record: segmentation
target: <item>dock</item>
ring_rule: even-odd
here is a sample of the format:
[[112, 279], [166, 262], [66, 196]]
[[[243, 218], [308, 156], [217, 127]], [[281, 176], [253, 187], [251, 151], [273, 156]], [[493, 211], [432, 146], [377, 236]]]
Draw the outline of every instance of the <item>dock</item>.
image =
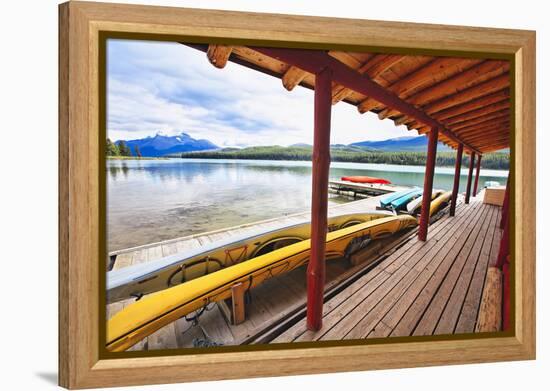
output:
[[[237, 325], [231, 321], [229, 301], [212, 304], [195, 313], [166, 326], [134, 346], [130, 350], [145, 350], [267, 343], [281, 343], [322, 340], [362, 339], [368, 338], [465, 333], [475, 332], [478, 328], [478, 321], [489, 263], [496, 258], [501, 232], [499, 227], [500, 207], [483, 204], [483, 191], [466, 205], [460, 197], [455, 217], [449, 217], [447, 208], [440, 212], [430, 226], [430, 237], [426, 243], [417, 240], [417, 228], [403, 232], [379, 243], [358, 261], [343, 259], [327, 261], [323, 326], [318, 332], [309, 332], [305, 327], [306, 304], [306, 274], [305, 266], [271, 279], [249, 292], [246, 298], [246, 320]], [[282, 219], [299, 222], [309, 217], [309, 212], [213, 232], [140, 247], [111, 254], [110, 260], [113, 269], [171, 254], [217, 239], [239, 234], [259, 225], [279, 224]], [[380, 196], [338, 205], [330, 205], [329, 214], [358, 212], [373, 209], [378, 204]], [[108, 305], [108, 318], [134, 301], [128, 300]]]
[[379, 184], [374, 184], [356, 183], [348, 181], [336, 180], [329, 180], [329, 192], [337, 194], [357, 198], [363, 198], [377, 196], [408, 189], [408, 187], [395, 185]]

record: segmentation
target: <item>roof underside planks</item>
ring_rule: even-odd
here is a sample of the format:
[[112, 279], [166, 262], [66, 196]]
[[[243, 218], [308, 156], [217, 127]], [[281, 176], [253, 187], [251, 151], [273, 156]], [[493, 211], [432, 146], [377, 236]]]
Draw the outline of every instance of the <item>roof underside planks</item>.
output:
[[[461, 142], [469, 152], [485, 153], [510, 147], [510, 65], [508, 61], [501, 60], [392, 54], [291, 49], [259, 48], [240, 46], [206, 45], [187, 45], [206, 52], [211, 63], [221, 69], [228, 60], [280, 78], [285, 89], [291, 91], [298, 85], [311, 89], [315, 88], [315, 71], [327, 64], [341, 71], [336, 73], [332, 87], [332, 104], [342, 101], [355, 105], [360, 113], [373, 112], [381, 119], [389, 118], [397, 125], [405, 125], [409, 130], [416, 129], [420, 135], [426, 133], [434, 126], [440, 127], [439, 140], [455, 149]], [[373, 87], [378, 93], [372, 93]]]

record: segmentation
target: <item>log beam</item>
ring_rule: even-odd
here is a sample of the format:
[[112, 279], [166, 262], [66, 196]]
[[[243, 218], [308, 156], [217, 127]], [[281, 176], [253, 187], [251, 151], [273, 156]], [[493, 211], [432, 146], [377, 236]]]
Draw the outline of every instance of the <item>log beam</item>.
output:
[[469, 168], [468, 175], [466, 192], [465, 197], [465, 203], [469, 205], [471, 193], [472, 177], [474, 165], [475, 158], [475, 154], [471, 152], [470, 157]]
[[[449, 58], [444, 57], [438, 58], [421, 67], [407, 76], [397, 81], [387, 88], [397, 94], [400, 98], [405, 99], [419, 89], [425, 86], [438, 82], [443, 79], [449, 77], [462, 70], [481, 62], [481, 60], [473, 59]], [[373, 109], [381, 104], [372, 98], [368, 98], [361, 102], [358, 108], [362, 114]]]
[[508, 130], [510, 122], [508, 118], [503, 118], [501, 119], [495, 120], [488, 123], [482, 124], [477, 124], [462, 128], [458, 130], [454, 130], [455, 133], [459, 135], [466, 134], [473, 132], [486, 131], [497, 129]]
[[312, 196], [311, 219], [311, 249], [307, 272], [307, 329], [314, 331], [320, 330], [322, 324], [323, 305], [325, 276], [325, 248], [327, 229], [328, 187], [330, 159], [331, 90], [332, 82], [332, 69], [323, 67], [315, 76], [314, 105], [314, 139], [312, 163]]
[[510, 75], [507, 73], [487, 81], [466, 89], [462, 91], [435, 101], [423, 107], [425, 112], [431, 115], [444, 110], [470, 101], [496, 92], [502, 90], [509, 88], [510, 82]]
[[209, 45], [207, 51], [207, 56], [210, 63], [216, 67], [221, 69], [225, 67], [230, 56], [232, 51], [232, 47], [224, 45]]
[[479, 125], [494, 122], [494, 120], [499, 120], [503, 118], [509, 118], [510, 114], [509, 110], [505, 109], [492, 113], [481, 116], [474, 119], [468, 120], [452, 126], [453, 130], [457, 131], [464, 128], [467, 128], [473, 125]]
[[282, 82], [285, 89], [292, 91], [297, 85], [301, 83], [307, 74], [307, 72], [301, 69], [294, 66], [290, 66], [284, 74], [282, 78]]
[[[403, 59], [403, 55], [380, 54], [372, 57], [360, 67], [356, 70], [360, 74], [365, 74], [382, 86], [387, 85], [387, 83], [384, 79], [377, 77], [382, 73]], [[353, 93], [353, 90], [340, 85], [338, 85], [333, 89], [332, 96], [332, 104], [335, 104], [346, 98]]]
[[438, 136], [438, 129], [434, 128], [429, 134], [428, 139], [428, 145], [426, 165], [424, 180], [424, 185], [420, 219], [418, 235], [419, 240], [426, 241], [427, 239], [428, 228], [430, 216], [430, 210], [433, 188], [433, 180], [435, 168]]
[[465, 103], [433, 114], [433, 117], [441, 121], [458, 115], [464, 114], [485, 106], [497, 103], [504, 101], [509, 102], [510, 94], [508, 89], [504, 89], [495, 93], [487, 95], [482, 97]]
[[474, 184], [473, 194], [474, 198], [477, 194], [478, 192], [478, 184], [479, 180], [480, 170], [482, 155], [478, 155], [476, 167], [476, 172]]
[[449, 126], [455, 124], [463, 122], [469, 120], [478, 118], [488, 114], [501, 111], [510, 108], [510, 104], [509, 101], [502, 101], [497, 103], [489, 105], [484, 106], [476, 110], [471, 111], [463, 114], [448, 118], [442, 121], [444, 123]]
[[[487, 60], [465, 71], [451, 77], [421, 91], [409, 97], [407, 101], [417, 106], [423, 106], [435, 101], [446, 97], [483, 82], [501, 74], [509, 70], [509, 63], [501, 61]], [[396, 110], [392, 109], [385, 113], [384, 118], [395, 116], [399, 113]]]
[[457, 148], [456, 158], [455, 163], [455, 167], [454, 180], [452, 192], [451, 203], [449, 212], [450, 216], [455, 216], [456, 206], [457, 197], [459, 188], [461, 171], [462, 158], [463, 152], [463, 147], [460, 143]]
[[503, 229], [507, 221], [507, 219], [509, 212], [510, 189], [510, 177], [508, 177], [507, 180], [506, 186], [505, 195], [501, 212], [501, 215], [500, 228]]

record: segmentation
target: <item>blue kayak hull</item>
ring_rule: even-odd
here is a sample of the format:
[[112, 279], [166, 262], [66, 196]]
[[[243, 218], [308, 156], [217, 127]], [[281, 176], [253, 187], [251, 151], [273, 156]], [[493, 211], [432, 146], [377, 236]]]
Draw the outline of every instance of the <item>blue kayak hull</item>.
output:
[[418, 188], [412, 188], [414, 189], [410, 189], [398, 192], [393, 193], [381, 199], [380, 202], [381, 207], [384, 208], [389, 207], [392, 202], [402, 197], [415, 192], [419, 190]]
[[391, 202], [390, 204], [393, 209], [398, 210], [404, 208], [411, 201], [421, 196], [422, 196], [423, 191], [419, 189], [419, 190], [416, 191], [403, 196]]

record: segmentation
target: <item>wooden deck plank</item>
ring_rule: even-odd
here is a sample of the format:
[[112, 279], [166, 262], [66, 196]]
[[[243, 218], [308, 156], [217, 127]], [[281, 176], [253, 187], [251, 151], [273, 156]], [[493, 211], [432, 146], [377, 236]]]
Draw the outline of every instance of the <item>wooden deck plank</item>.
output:
[[178, 347], [178, 342], [176, 332], [175, 321], [163, 327], [147, 337], [147, 344], [148, 350], [169, 349], [173, 349]]
[[[400, 264], [404, 262], [403, 255], [412, 248], [423, 245], [414, 239], [409, 241], [398, 249], [392, 249], [388, 257], [363, 276], [330, 300], [326, 302], [323, 309], [325, 318], [336, 308], [351, 296], [360, 291], [364, 294], [369, 292], [375, 288], [392, 275], [386, 271], [396, 262]], [[272, 341], [274, 343], [289, 342], [303, 340], [311, 340], [318, 334], [331, 327], [337, 318], [336, 316], [332, 321], [323, 320], [323, 327], [319, 332], [315, 333], [307, 330], [304, 319], [300, 321]], [[432, 225], [431, 235], [437, 235], [447, 225], [439, 221]], [[467, 211], [467, 208], [461, 206], [457, 211], [456, 219]], [[398, 270], [397, 266], [394, 270]], [[368, 282], [368, 287], [365, 287]]]
[[495, 233], [498, 220], [498, 211], [493, 207], [493, 217], [486, 237], [467, 292], [454, 332], [455, 334], [460, 333], [470, 333], [474, 332], [483, 290], [487, 273], [488, 265], [490, 257], [491, 247], [495, 237]]
[[[374, 333], [371, 331], [376, 330], [376, 321], [377, 319], [389, 327], [389, 333], [385, 336], [388, 336], [396, 326], [417, 297], [423, 290], [437, 268], [444, 263], [446, 258], [453, 247], [460, 246], [460, 242], [465, 227], [471, 226], [477, 221], [476, 208], [474, 207], [469, 210], [469, 213], [456, 218], [455, 224], [445, 232], [443, 237], [439, 238], [436, 244], [427, 253], [421, 254], [421, 261], [411, 266], [410, 274], [414, 276], [414, 280], [407, 286], [405, 281], [399, 283], [397, 287], [400, 295], [389, 303], [384, 303], [385, 313], [376, 313], [367, 315], [371, 318], [371, 330], [365, 329], [372, 334], [365, 334], [357, 335], [357, 338], [373, 337], [380, 335], [380, 331]], [[376, 314], [379, 318], [372, 318]], [[388, 331], [388, 327], [383, 329]]]
[[[492, 236], [491, 227], [494, 222], [494, 208], [490, 208], [487, 217], [478, 234], [478, 236], [462, 269], [459, 273], [458, 278], [453, 288], [444, 310], [435, 329], [434, 334], [450, 334], [454, 333], [460, 314], [463, 309], [464, 303], [477, 265], [484, 262], [481, 258], [484, 245], [488, 241], [492, 242]], [[468, 313], [473, 315], [474, 319], [477, 317], [477, 305]], [[483, 289], [480, 283], [478, 290]], [[485, 268], [482, 273], [485, 274]]]
[[[448, 264], [453, 261], [455, 256], [468, 237], [467, 231], [471, 227], [480, 219], [483, 214], [476, 211], [481, 208], [479, 204], [469, 208], [469, 213], [463, 216], [463, 218], [458, 220], [454, 230], [447, 230], [446, 235], [439, 240], [441, 246], [435, 247], [433, 257], [426, 256], [430, 261], [425, 264], [415, 265], [413, 268], [419, 273], [417, 279], [411, 285], [396, 304], [392, 307], [382, 319], [384, 323], [392, 328], [391, 336], [402, 336], [409, 335], [416, 323], [417, 318], [407, 319], [407, 314], [413, 314], [419, 317], [423, 310], [417, 301], [420, 297], [420, 302], [426, 304], [435, 292], [437, 285], [433, 283], [438, 280], [434, 276], [438, 270], [445, 272], [448, 268]], [[401, 329], [397, 326], [401, 323]]]
[[[466, 214], [456, 221], [448, 228], [441, 233], [442, 236], [433, 241], [433, 246], [427, 250], [427, 246], [420, 248], [418, 252], [410, 256], [404, 266], [409, 269], [405, 277], [399, 280], [397, 284], [393, 286], [383, 299], [377, 302], [375, 306], [369, 311], [363, 317], [344, 337], [346, 339], [360, 339], [365, 338], [375, 330], [377, 324], [387, 313], [395, 305], [402, 300], [402, 296], [408, 291], [410, 287], [416, 283], [424, 270], [427, 270], [428, 264], [431, 268], [435, 268], [443, 259], [442, 254], [445, 254], [445, 247], [449, 245], [449, 241], [440, 239], [442, 237], [447, 237], [452, 236], [456, 232], [460, 232], [463, 228], [463, 224], [467, 222], [471, 218], [472, 214]], [[425, 283], [424, 279], [420, 279], [420, 286]], [[473, 213], [474, 209], [470, 212]]]
[[175, 325], [174, 326], [174, 330], [176, 338], [177, 347], [182, 348], [190, 348], [194, 347], [195, 340], [204, 339], [206, 338], [202, 329], [199, 325], [192, 322], [188, 321], [184, 318], [181, 318], [171, 324]]
[[[445, 308], [448, 299], [463, 267], [467, 259], [471, 249], [474, 245], [481, 230], [479, 224], [471, 233], [466, 242], [460, 251], [435, 294], [433, 298], [414, 331], [412, 335], [432, 335], [436, 327], [442, 312]], [[487, 217], [488, 207], [484, 205], [483, 208], [485, 212], [482, 222], [487, 222]]]
[[479, 309], [478, 320], [475, 330], [477, 332], [495, 332], [501, 330], [501, 321], [502, 317], [501, 313], [502, 303], [502, 272], [496, 267], [490, 266], [487, 271], [486, 283], [485, 284]]

